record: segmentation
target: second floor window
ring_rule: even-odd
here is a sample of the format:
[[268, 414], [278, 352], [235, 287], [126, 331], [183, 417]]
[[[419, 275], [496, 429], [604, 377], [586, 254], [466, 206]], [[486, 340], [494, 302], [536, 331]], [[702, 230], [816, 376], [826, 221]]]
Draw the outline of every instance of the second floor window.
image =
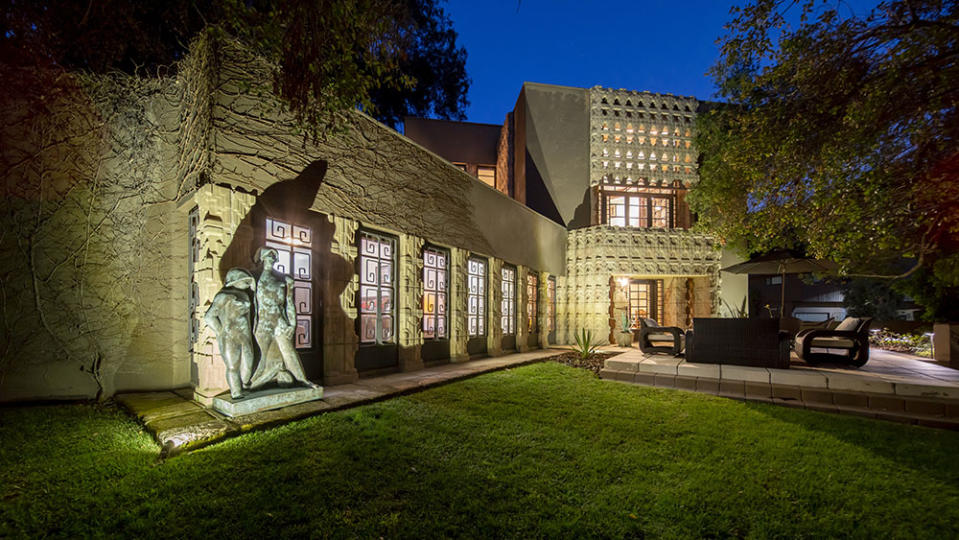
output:
[[603, 207], [603, 222], [611, 226], [643, 228], [675, 228], [675, 190], [671, 189], [608, 187], [601, 191]]
[[477, 167], [477, 176], [479, 180], [492, 187], [495, 187], [496, 171], [495, 167], [481, 165]]

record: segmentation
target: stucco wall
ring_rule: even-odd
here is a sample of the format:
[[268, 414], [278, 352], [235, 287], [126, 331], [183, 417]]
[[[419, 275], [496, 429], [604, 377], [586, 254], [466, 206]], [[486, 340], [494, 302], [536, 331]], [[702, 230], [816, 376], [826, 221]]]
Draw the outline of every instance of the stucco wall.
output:
[[[588, 105], [589, 91], [585, 89], [532, 83], [526, 82], [523, 87], [524, 101], [518, 114], [523, 114], [525, 119], [525, 148], [535, 168], [535, 172], [526, 166], [526, 176], [537, 174], [564, 223], [570, 227], [581, 227], [589, 224], [589, 112]], [[524, 155], [518, 155], [516, 159], [525, 159]]]
[[0, 169], [4, 183], [0, 268], [2, 349], [0, 353], [0, 401], [46, 398], [88, 398], [116, 391], [179, 387], [189, 383], [186, 271], [186, 220], [177, 203], [201, 180], [208, 162], [209, 121], [204, 116], [203, 88], [208, 88], [206, 56], [200, 53], [181, 63], [178, 76], [146, 79], [117, 75], [93, 77], [52, 72], [20, 71], [2, 65], [5, 85], [0, 96]]
[[350, 113], [345, 130], [316, 142], [304, 140], [289, 117], [284, 115], [263, 84], [270, 79], [266, 65], [243, 49], [227, 45], [217, 53], [222, 63], [214, 109], [215, 148], [212, 181], [258, 192], [277, 182], [298, 177], [309, 165], [322, 161], [327, 168], [311, 208], [315, 211], [356, 220], [367, 226], [382, 227], [491, 256], [507, 250], [509, 262], [557, 273], [563, 272], [565, 242], [563, 229], [490, 188], [392, 130], [359, 113]]

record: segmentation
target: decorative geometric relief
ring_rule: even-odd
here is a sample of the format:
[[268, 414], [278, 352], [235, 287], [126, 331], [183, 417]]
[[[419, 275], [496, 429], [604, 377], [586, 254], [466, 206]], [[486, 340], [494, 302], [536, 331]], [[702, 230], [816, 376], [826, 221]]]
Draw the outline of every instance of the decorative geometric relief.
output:
[[471, 337], [486, 336], [486, 299], [485, 295], [487, 274], [486, 269], [486, 261], [471, 257], [467, 262], [467, 334]]

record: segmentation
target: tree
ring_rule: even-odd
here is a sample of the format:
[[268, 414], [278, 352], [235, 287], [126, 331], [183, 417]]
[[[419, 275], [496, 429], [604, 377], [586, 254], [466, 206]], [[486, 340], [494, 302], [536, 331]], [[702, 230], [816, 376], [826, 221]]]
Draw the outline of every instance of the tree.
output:
[[[842, 18], [844, 3], [809, 0], [798, 6], [787, 0], [754, 0], [743, 8], [733, 8], [727, 35], [720, 39], [721, 57], [711, 70], [723, 103], [699, 116], [697, 143], [701, 154], [700, 183], [689, 199], [702, 224], [725, 240], [743, 243], [749, 252], [802, 245], [810, 255], [837, 261], [843, 274], [902, 279], [920, 272], [937, 285], [940, 294], [959, 295], [959, 51], [959, 2], [938, 0], [894, 0], [882, 3], [867, 15]], [[798, 24], [790, 25], [787, 20], [798, 17]]]
[[51, 65], [100, 73], [115, 70], [143, 75], [160, 73], [186, 54], [189, 43], [200, 32], [225, 33], [236, 37], [275, 64], [274, 89], [314, 137], [336, 126], [339, 111], [359, 106], [394, 128], [407, 113], [462, 119], [469, 82], [465, 72], [466, 51], [455, 42], [457, 36], [447, 15], [435, 0], [170, 0], [162, 2], [135, 2], [130, 0], [25, 2], [6, 0], [0, 11], [0, 53], [5, 62], [23, 65]]

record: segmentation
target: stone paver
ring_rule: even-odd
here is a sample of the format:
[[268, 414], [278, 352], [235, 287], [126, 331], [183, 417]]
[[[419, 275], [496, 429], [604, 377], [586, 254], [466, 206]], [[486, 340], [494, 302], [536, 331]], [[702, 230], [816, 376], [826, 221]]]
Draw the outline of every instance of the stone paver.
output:
[[719, 395], [730, 398], [767, 402], [820, 411], [844, 413], [942, 428], [959, 429], [959, 371], [909, 356], [879, 350], [871, 352], [871, 361], [859, 370], [841, 366], [819, 366], [793, 365], [789, 370], [730, 365], [694, 364], [666, 355], [644, 355], [637, 349], [616, 349], [622, 353], [606, 360], [601, 378], [650, 386], [669, 387]]
[[201, 406], [190, 399], [192, 392], [182, 389], [171, 391], [118, 394], [116, 400], [138, 418], [161, 445], [161, 455], [168, 456], [195, 449], [250, 430], [266, 428], [330, 411], [356, 406], [391, 397], [421, 390], [434, 386], [492, 371], [529, 364], [563, 353], [561, 349], [545, 349], [453, 364], [445, 364], [412, 372], [392, 374], [360, 380], [352, 384], [324, 388], [323, 399], [278, 409], [229, 418]]

